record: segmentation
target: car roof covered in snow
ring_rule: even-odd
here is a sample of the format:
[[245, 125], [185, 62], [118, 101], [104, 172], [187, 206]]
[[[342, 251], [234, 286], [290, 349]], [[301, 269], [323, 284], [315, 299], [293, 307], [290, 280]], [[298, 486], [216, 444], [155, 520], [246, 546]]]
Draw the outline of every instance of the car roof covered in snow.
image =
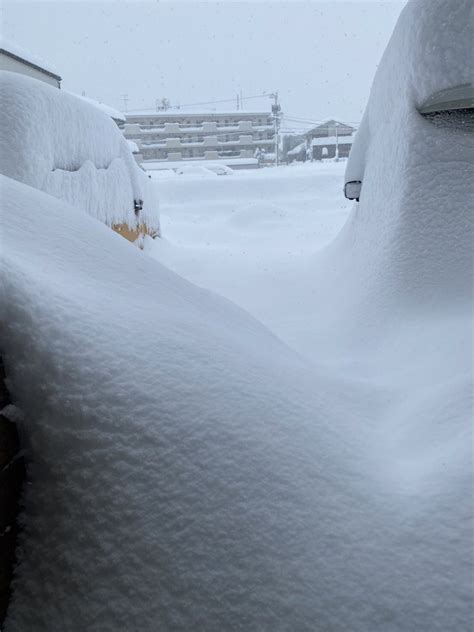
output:
[[124, 122], [125, 124], [126, 119], [125, 115], [120, 111], [104, 103], [98, 101], [89, 97], [72, 93], [72, 94], [97, 107], [113, 119], [119, 122]]

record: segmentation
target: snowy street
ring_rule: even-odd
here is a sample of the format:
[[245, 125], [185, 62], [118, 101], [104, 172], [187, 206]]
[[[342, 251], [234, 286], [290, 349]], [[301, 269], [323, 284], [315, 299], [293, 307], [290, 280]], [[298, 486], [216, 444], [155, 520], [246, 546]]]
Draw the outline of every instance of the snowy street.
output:
[[230, 176], [200, 177], [189, 175], [162, 177], [151, 170], [160, 201], [161, 221], [164, 237], [150, 245], [150, 254], [175, 272], [200, 286], [222, 295], [236, 303], [266, 325], [285, 342], [302, 352], [306, 349], [308, 328], [300, 326], [302, 309], [312, 309], [311, 257], [333, 239], [346, 220], [352, 204], [343, 197], [342, 186], [346, 161], [323, 163], [319, 162], [250, 171], [236, 171]]

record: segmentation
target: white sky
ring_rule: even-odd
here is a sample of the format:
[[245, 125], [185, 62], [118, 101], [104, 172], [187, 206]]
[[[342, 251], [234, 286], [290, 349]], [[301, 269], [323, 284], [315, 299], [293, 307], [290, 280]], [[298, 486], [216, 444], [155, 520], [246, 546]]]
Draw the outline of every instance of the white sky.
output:
[[[244, 98], [278, 90], [283, 111], [288, 118], [317, 121], [335, 116], [347, 122], [359, 122], [364, 109], [376, 67], [406, 0], [338, 1], [291, 1], [199, 2], [195, 1], [113, 2], [25, 2], [4, 0], [2, 14], [2, 31], [5, 36], [42, 57], [57, 68], [65, 89], [92, 97], [124, 110], [123, 94], [129, 94], [128, 109], [153, 108], [157, 98], [168, 97], [172, 104], [189, 104], [214, 100], [233, 99], [230, 104], [215, 105], [223, 109], [235, 106], [235, 96], [241, 89]], [[246, 100], [246, 109], [269, 109], [269, 97]], [[305, 124], [285, 121], [286, 127]]]

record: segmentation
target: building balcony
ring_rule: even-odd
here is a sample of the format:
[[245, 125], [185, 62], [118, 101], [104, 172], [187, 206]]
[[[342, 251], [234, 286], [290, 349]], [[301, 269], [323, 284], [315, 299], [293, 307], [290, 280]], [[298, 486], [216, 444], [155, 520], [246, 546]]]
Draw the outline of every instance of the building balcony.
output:
[[164, 132], [167, 133], [180, 133], [180, 127], [179, 123], [172, 123], [168, 122], [164, 124]]
[[178, 138], [167, 138], [164, 144], [166, 148], [181, 148], [181, 140]]

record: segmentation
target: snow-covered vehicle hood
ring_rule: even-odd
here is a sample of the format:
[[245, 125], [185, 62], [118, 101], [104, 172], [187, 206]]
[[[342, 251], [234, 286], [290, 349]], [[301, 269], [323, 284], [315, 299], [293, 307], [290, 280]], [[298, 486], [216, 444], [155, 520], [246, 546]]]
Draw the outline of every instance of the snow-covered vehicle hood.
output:
[[[378, 68], [362, 123], [354, 142], [346, 170], [345, 181], [363, 181], [360, 200], [340, 237], [349, 241], [353, 267], [365, 266], [363, 277], [373, 288], [376, 281], [392, 289], [395, 283], [400, 293], [419, 299], [436, 294], [464, 300], [471, 282], [469, 265], [472, 245], [472, 224], [469, 204], [474, 192], [471, 175], [474, 158], [474, 136], [468, 126], [436, 126], [420, 114], [420, 109], [457, 99], [458, 104], [468, 104], [473, 80], [472, 51], [472, 1], [414, 0], [405, 7]], [[362, 243], [370, 243], [372, 248], [363, 250]]]

